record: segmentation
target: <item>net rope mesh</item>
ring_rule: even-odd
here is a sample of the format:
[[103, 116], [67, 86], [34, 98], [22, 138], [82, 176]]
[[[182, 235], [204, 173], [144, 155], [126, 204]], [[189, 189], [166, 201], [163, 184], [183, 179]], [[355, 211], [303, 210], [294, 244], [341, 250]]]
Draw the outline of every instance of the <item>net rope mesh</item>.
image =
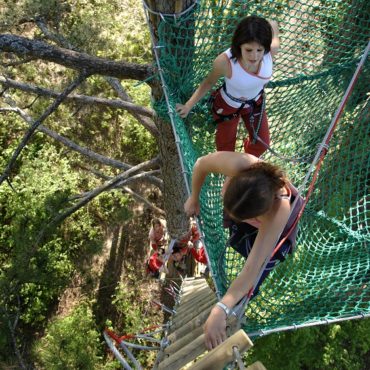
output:
[[[254, 14], [278, 21], [280, 32], [280, 51], [275, 59], [273, 79], [266, 88], [266, 109], [269, 121], [272, 148], [283, 157], [312, 159], [322, 141], [367, 44], [369, 35], [370, 2], [365, 0], [341, 1], [326, 0], [314, 1], [213, 1], [203, 1], [180, 18], [164, 17], [158, 29], [158, 48], [160, 65], [164, 78], [169, 107], [165, 100], [155, 103], [157, 114], [169, 121], [169, 112], [174, 112], [176, 103], [184, 103], [211, 69], [214, 58], [229, 47], [234, 29], [243, 16]], [[274, 330], [289, 326], [370, 314], [370, 264], [369, 221], [370, 197], [367, 190], [369, 175], [369, 59], [367, 58], [358, 80], [335, 130], [313, 191], [299, 224], [296, 251], [274, 270], [265, 281], [259, 295], [247, 305], [244, 329], [248, 332]], [[229, 231], [222, 228], [222, 201], [220, 192], [224, 179], [218, 175], [212, 175], [207, 178], [201, 194], [201, 224], [217, 290], [223, 295], [246, 261], [226, 245]], [[198, 157], [216, 150], [214, 142], [215, 128], [205, 97], [185, 120], [174, 114], [174, 124], [180, 143], [185, 169], [190, 183], [193, 165]], [[291, 180], [297, 187], [301, 187], [311, 162], [282, 160], [267, 150], [262, 158], [283, 167]], [[242, 139], [247, 135], [245, 129], [239, 129], [237, 150], [242, 151]], [[309, 183], [301, 189], [303, 197], [307, 192]]]

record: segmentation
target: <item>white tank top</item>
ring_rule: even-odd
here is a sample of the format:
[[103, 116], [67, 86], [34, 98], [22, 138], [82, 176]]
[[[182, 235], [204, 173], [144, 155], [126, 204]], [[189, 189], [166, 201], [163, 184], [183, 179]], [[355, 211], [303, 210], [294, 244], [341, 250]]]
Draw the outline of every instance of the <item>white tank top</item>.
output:
[[[259, 97], [259, 93], [270, 80], [272, 76], [273, 64], [272, 57], [270, 52], [264, 55], [257, 73], [251, 73], [246, 71], [239, 62], [234, 59], [231, 59], [231, 49], [229, 49], [224, 52], [229, 61], [231, 70], [231, 78], [225, 77], [226, 90], [228, 94], [238, 99], [247, 100], [255, 99]], [[226, 103], [230, 106], [235, 108], [239, 108], [241, 104], [229, 98], [223, 89], [221, 89], [221, 94]]]

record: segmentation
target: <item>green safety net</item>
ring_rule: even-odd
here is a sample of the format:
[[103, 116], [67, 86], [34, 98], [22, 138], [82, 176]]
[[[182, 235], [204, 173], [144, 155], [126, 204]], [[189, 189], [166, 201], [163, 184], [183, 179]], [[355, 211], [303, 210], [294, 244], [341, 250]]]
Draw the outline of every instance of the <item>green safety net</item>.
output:
[[[281, 48], [274, 64], [274, 76], [266, 90], [266, 108], [269, 121], [272, 148], [279, 156], [268, 151], [263, 155], [264, 159], [282, 166], [293, 183], [302, 190], [302, 195], [306, 196], [312, 173], [307, 184], [303, 181], [309, 170], [312, 159], [321, 143], [367, 45], [369, 36], [370, 2], [366, 0], [238, 1], [208, 1], [199, 2], [192, 10], [179, 17], [163, 16], [159, 26], [157, 51], [168, 99], [157, 103], [155, 107], [158, 114], [167, 120], [171, 117], [179, 139], [185, 169], [190, 182], [192, 167], [198, 157], [215, 150], [214, 140], [215, 126], [205, 99], [198, 104], [186, 120], [181, 120], [174, 112], [176, 103], [185, 102], [210, 70], [215, 57], [230, 46], [233, 31], [241, 17], [253, 14], [277, 20], [279, 24]], [[250, 333], [260, 333], [370, 315], [370, 253], [369, 221], [370, 197], [367, 190], [369, 175], [369, 62], [368, 57], [336, 127], [314, 188], [300, 222], [296, 251], [277, 267], [264, 283], [260, 294], [247, 305], [244, 329]], [[244, 259], [227, 246], [228, 231], [222, 228], [222, 203], [220, 192], [224, 180], [220, 175], [208, 176], [201, 195], [201, 225], [217, 289], [222, 295], [243, 267]], [[242, 139], [247, 133], [240, 127], [237, 149], [242, 151]], [[300, 159], [294, 162], [280, 157]]]

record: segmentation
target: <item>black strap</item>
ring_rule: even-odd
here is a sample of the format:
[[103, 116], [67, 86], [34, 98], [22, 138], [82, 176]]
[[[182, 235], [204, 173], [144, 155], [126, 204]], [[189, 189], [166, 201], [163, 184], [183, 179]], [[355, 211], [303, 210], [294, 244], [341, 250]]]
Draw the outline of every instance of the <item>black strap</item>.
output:
[[[234, 113], [226, 115], [221, 114], [217, 112], [212, 103], [212, 111], [215, 115], [219, 117], [215, 122], [216, 124], [233, 119], [239, 116], [243, 108], [248, 104], [251, 108], [251, 114], [253, 117], [253, 111], [255, 107], [256, 103], [256, 99], [253, 99], [242, 101], [239, 99], [234, 98], [229, 95], [226, 90], [226, 84], [224, 83], [218, 90], [218, 91], [222, 88], [225, 92], [232, 100], [241, 102], [241, 104]], [[264, 93], [264, 89], [263, 88], [257, 96], [262, 96], [260, 95]]]
[[228, 115], [224, 115], [217, 113], [213, 106], [212, 109], [213, 113], [219, 117], [216, 121], [214, 122], [218, 124], [219, 123], [230, 120], [234, 118], [238, 117], [241, 111], [247, 103], [245, 102], [246, 103], [242, 103], [240, 107], [235, 111], [237, 112]]
[[247, 100], [240, 99], [235, 97], [228, 93], [226, 86], [226, 85], [225, 81], [221, 87], [224, 91], [227, 96], [232, 100], [239, 103], [243, 103], [251, 105], [257, 100], [257, 97], [261, 96], [262, 93], [263, 95], [264, 89], [263, 87], [261, 90], [254, 98]]

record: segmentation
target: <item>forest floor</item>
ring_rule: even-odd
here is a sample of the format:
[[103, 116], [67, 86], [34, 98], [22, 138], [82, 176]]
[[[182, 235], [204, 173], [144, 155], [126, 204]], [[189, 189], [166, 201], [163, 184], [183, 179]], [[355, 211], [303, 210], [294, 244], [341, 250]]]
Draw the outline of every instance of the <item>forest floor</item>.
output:
[[98, 323], [106, 318], [114, 321], [116, 313], [111, 301], [118, 285], [123, 284], [131, 285], [133, 280], [136, 282], [136, 287], [140, 292], [138, 299], [148, 301], [160, 297], [160, 287], [157, 280], [146, 277], [145, 269], [146, 248], [148, 244], [148, 233], [152, 214], [148, 210], [144, 210], [140, 207], [136, 207], [133, 211], [133, 217], [119, 225], [111, 226], [106, 230], [106, 237], [101, 252], [93, 257], [91, 261], [82, 261], [81, 269], [75, 273], [68, 288], [63, 293], [60, 298], [56, 314], [61, 317], [66, 316], [84, 299], [94, 297], [96, 304], [95, 314], [99, 317]]
[[[106, 228], [104, 244], [101, 251], [88, 260], [81, 258], [81, 262], [69, 285], [60, 297], [56, 312], [56, 317], [61, 318], [69, 315], [75, 307], [85, 300], [93, 302], [93, 310], [97, 326], [101, 331], [105, 327], [107, 320], [111, 322], [113, 327], [122, 335], [127, 333], [125, 326], [132, 312], [121, 312], [134, 306], [141, 309], [140, 315], [143, 319], [141, 323], [143, 325], [144, 319], [153, 318], [153, 324], [162, 324], [169, 318], [157, 306], [150, 303], [154, 300], [160, 301], [167, 306], [172, 307], [174, 303], [173, 298], [163, 289], [170, 281], [166, 278], [165, 283], [146, 276], [145, 263], [148, 244], [148, 236], [151, 220], [154, 216], [151, 210], [136, 204], [132, 210], [132, 217], [118, 225], [110, 225]], [[127, 293], [127, 301], [121, 310], [112, 302], [121, 286], [124, 286]], [[181, 277], [170, 266], [170, 271], [177, 280]], [[194, 268], [194, 264], [189, 264], [190, 269]], [[153, 362], [153, 354], [150, 357]]]

